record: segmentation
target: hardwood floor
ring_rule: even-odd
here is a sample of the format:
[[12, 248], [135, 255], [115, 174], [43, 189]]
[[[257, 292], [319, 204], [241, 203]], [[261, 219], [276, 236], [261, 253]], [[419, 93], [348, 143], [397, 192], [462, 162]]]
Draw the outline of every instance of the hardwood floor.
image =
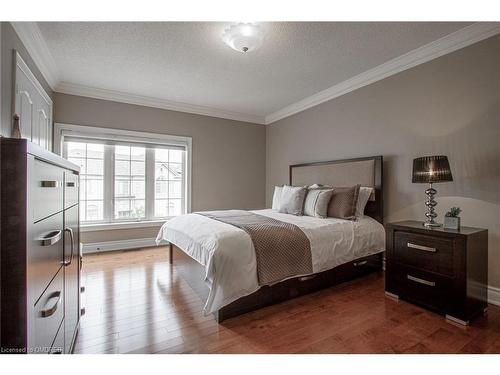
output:
[[157, 248], [90, 255], [85, 255], [82, 282], [86, 289], [82, 300], [87, 313], [82, 317], [80, 330], [75, 347], [75, 353], [374, 353], [500, 353], [500, 308], [490, 304], [488, 314], [473, 321], [470, 327], [460, 327], [446, 322], [443, 317], [408, 303], [385, 297], [383, 272], [376, 274], [234, 318], [217, 324], [212, 316], [204, 317], [202, 313], [203, 303], [187, 283], [168, 262], [167, 247]]

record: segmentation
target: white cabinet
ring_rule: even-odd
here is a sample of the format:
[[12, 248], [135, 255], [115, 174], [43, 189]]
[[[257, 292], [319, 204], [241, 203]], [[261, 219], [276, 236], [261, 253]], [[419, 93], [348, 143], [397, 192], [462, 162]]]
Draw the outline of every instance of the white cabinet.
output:
[[46, 149], [52, 152], [52, 114], [53, 104], [51, 99], [18, 53], [15, 53], [14, 106], [14, 114], [20, 115], [20, 124], [21, 136]]

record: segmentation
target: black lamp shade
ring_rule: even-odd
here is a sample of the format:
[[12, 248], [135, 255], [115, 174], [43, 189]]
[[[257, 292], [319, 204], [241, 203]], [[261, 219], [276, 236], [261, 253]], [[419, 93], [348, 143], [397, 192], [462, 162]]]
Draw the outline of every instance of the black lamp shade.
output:
[[436, 156], [426, 156], [417, 158], [413, 160], [413, 170], [412, 183], [435, 183], [440, 182], [453, 181], [451, 170], [447, 156], [441, 155]]

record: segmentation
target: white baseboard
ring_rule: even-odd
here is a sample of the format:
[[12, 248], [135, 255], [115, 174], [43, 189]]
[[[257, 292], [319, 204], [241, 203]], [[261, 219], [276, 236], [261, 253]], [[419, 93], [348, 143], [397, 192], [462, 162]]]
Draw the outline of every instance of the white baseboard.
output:
[[498, 306], [500, 306], [500, 288], [492, 287], [493, 286], [488, 286], [488, 303]]
[[134, 249], [146, 247], [151, 247], [156, 246], [155, 238], [140, 238], [138, 239], [122, 240], [114, 241], [110, 241], [95, 243], [89, 243], [83, 244], [82, 250], [84, 254], [110, 251]]

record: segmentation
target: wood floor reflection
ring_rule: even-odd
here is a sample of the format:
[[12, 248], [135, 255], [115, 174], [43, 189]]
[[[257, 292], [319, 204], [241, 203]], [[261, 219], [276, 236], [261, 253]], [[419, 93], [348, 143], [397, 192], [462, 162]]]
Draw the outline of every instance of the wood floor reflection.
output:
[[82, 283], [86, 288], [82, 302], [87, 312], [82, 318], [74, 353], [500, 353], [500, 308], [490, 305], [488, 315], [477, 319], [468, 328], [458, 327], [446, 322], [442, 317], [405, 302], [393, 300], [384, 296], [383, 273], [376, 274], [228, 320], [219, 325], [212, 316], [204, 317], [202, 313], [203, 303], [189, 285], [168, 262], [167, 248], [157, 248], [90, 255], [85, 256]]

